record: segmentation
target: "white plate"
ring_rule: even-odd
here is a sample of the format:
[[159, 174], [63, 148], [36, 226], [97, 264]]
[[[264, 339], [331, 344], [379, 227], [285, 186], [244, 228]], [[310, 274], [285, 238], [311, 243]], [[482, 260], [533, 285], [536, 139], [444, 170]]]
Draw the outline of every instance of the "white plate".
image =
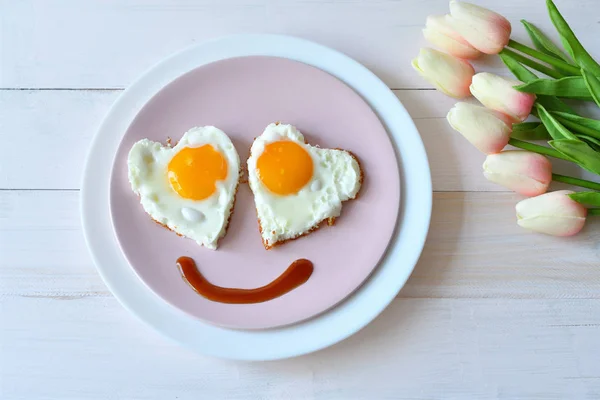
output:
[[[365, 67], [341, 53], [311, 42], [291, 37], [271, 35], [241, 35], [218, 39], [189, 48], [163, 61], [152, 68], [126, 90], [113, 105], [93, 140], [84, 171], [81, 195], [81, 212], [85, 237], [98, 271], [113, 294], [128, 310], [163, 334], [203, 354], [231, 359], [258, 360], [282, 359], [312, 352], [330, 346], [352, 335], [369, 323], [393, 300], [410, 275], [421, 253], [429, 227], [432, 197], [430, 170], [422, 141], [408, 113], [387, 86]], [[121, 252], [112, 228], [109, 210], [109, 179], [115, 153], [123, 135], [138, 112], [150, 98], [171, 81], [199, 66], [219, 60], [242, 56], [273, 56], [287, 58], [315, 66], [341, 79], [363, 97], [376, 112], [396, 144], [400, 166], [402, 194], [401, 207], [395, 236], [391, 241], [387, 254], [371, 277], [357, 292], [333, 310], [305, 322], [283, 328], [259, 331], [230, 330], [206, 324], [187, 315], [164, 302], [140, 281]]]

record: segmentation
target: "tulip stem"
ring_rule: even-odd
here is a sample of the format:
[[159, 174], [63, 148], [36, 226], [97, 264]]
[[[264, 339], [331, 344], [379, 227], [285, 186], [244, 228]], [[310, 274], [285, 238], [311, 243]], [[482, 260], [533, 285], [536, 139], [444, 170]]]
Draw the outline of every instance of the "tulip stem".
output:
[[572, 162], [572, 160], [562, 154], [554, 149], [519, 140], [512, 138], [509, 140], [509, 144], [515, 147], [541, 154], [552, 157]]
[[600, 183], [590, 181], [572, 177], [556, 174], [552, 174], [552, 179], [555, 181], [577, 186], [594, 190], [600, 190]]
[[522, 44], [511, 39], [507, 46], [526, 54], [551, 65], [560, 68], [565, 71], [571, 74], [577, 76], [582, 74], [579, 68], [557, 58]]
[[600, 216], [600, 208], [592, 208], [587, 210], [587, 215], [590, 216]]
[[564, 78], [564, 75], [557, 71], [551, 68], [537, 62], [520, 54], [508, 49], [509, 48], [505, 48], [499, 53], [507, 55], [513, 58], [517, 61], [549, 76], [556, 79]]

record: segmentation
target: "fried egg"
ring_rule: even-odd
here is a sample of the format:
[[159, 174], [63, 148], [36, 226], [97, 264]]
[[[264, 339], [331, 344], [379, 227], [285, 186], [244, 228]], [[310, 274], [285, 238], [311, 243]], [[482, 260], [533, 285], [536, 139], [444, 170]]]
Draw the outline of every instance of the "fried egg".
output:
[[341, 214], [342, 202], [357, 197], [362, 181], [362, 173], [357, 159], [348, 151], [333, 149], [324, 149], [306, 144], [303, 135], [292, 125], [274, 123], [267, 126], [265, 130], [252, 144], [250, 156], [247, 162], [249, 184], [253, 193], [264, 248], [268, 249], [279, 243], [310, 233], [326, 220], [332, 224], [334, 219]]
[[128, 158], [128, 175], [132, 190], [140, 197], [140, 202], [145, 212], [154, 220], [180, 235], [194, 240], [199, 244], [211, 249], [216, 249], [218, 240], [225, 235], [234, 203], [240, 176], [240, 163], [239, 156], [230, 139], [223, 131], [211, 126], [193, 128], [185, 133], [176, 145], [172, 147], [146, 139], [136, 142], [130, 150]]

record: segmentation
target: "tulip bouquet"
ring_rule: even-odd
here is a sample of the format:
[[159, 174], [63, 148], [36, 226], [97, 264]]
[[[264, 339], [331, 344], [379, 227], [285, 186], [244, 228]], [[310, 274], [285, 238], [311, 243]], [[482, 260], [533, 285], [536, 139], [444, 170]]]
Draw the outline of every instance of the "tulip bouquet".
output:
[[[507, 19], [492, 11], [476, 5], [452, 0], [448, 16], [428, 16], [423, 34], [430, 43], [447, 53], [425, 47], [411, 63], [415, 70], [444, 94], [459, 99], [475, 96], [482, 106], [460, 101], [448, 112], [447, 119], [452, 128], [460, 133], [479, 150], [487, 155], [482, 170], [487, 179], [528, 197], [516, 205], [517, 221], [520, 226], [538, 232], [559, 236], [569, 236], [577, 233], [583, 228], [587, 216], [600, 215], [600, 183], [552, 173], [552, 165], [547, 157], [570, 161], [588, 171], [600, 175], [600, 121], [582, 116], [561, 99], [593, 101], [600, 107], [600, 66], [582, 46], [552, 0], [546, 1], [550, 19], [556, 28], [565, 51], [550, 40], [543, 32], [527, 21], [521, 20], [534, 45], [535, 49], [510, 39], [511, 25]], [[476, 73], [469, 61], [478, 58], [483, 54], [497, 54], [517, 79], [509, 79], [486, 72]], [[566, 190], [547, 192], [552, 180], [592, 190], [577, 192]], [[521, 150], [503, 150], [509, 144]], [[546, 141], [548, 146], [531, 142], [541, 140]], [[525, 121], [532, 114], [538, 121]], [[532, 70], [542, 73], [545, 77], [538, 77]]]

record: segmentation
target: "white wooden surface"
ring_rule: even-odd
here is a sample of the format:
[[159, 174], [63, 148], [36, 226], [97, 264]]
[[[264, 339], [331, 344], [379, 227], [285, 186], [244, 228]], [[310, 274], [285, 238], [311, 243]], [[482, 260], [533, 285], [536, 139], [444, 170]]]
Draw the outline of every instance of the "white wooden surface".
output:
[[[600, 399], [600, 222], [592, 222], [576, 238], [560, 239], [531, 234], [516, 227], [513, 207], [519, 197], [485, 181], [480, 172], [483, 158], [448, 127], [443, 117], [454, 102], [435, 92], [411, 71], [409, 61], [424, 43], [419, 34], [426, 15], [446, 13], [446, 0], [292, 0], [190, 0], [186, 1], [58, 0], [0, 0], [0, 281], [0, 399], [297, 399]], [[94, 130], [122, 88], [153, 63], [183, 47], [216, 36], [241, 32], [274, 32], [301, 36], [339, 49], [368, 66], [390, 85], [415, 119], [430, 155], [435, 189], [433, 223], [423, 257], [400, 296], [375, 322], [353, 337], [329, 349], [296, 359], [264, 363], [234, 363], [202, 357], [167, 341], [129, 315], [110, 294], [95, 271], [84, 244], [80, 226], [78, 190], [83, 160]], [[557, 4], [589, 50], [600, 57], [600, 3], [596, 0], [559, 0]], [[524, 17], [550, 32], [542, 0], [474, 0], [506, 15], [514, 24], [515, 38], [526, 39], [517, 21]], [[501, 65], [491, 58], [479, 66], [502, 72]], [[562, 164], [556, 170], [572, 172]]]

